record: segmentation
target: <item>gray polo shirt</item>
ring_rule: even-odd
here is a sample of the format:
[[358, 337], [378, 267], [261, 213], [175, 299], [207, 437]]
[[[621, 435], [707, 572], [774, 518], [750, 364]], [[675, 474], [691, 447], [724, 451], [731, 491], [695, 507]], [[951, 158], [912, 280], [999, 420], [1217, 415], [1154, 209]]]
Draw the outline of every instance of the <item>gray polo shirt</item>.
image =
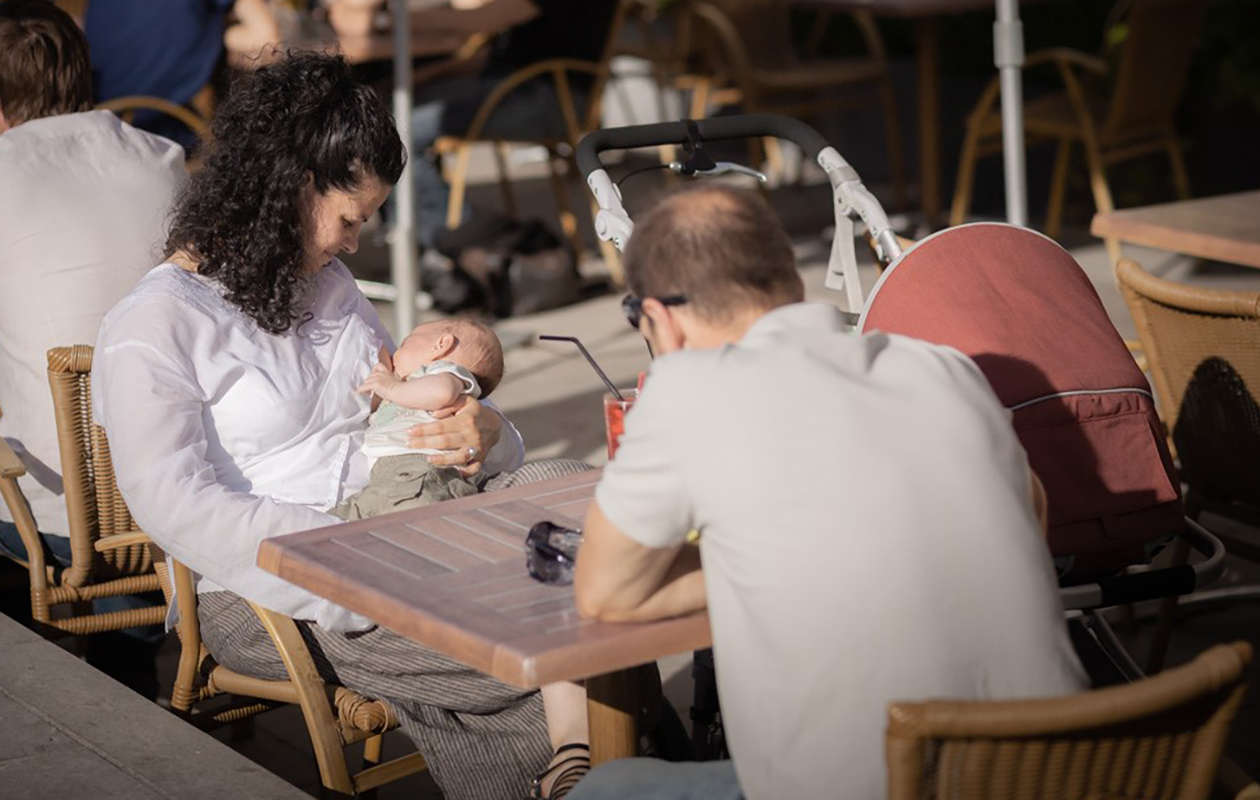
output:
[[739, 343], [714, 350], [679, 352], [656, 360], [595, 496], [603, 512], [625, 535], [648, 547], [680, 544], [691, 527], [699, 528], [723, 716], [740, 783], [750, 800], [885, 797], [883, 734], [889, 701], [933, 698], [992, 699], [1061, 695], [1082, 689], [1087, 682], [1068, 641], [1050, 559], [1030, 504], [1028, 463], [1004, 411], [974, 363], [953, 349], [876, 333], [859, 338], [843, 330], [838, 309], [822, 304], [796, 304], [774, 310], [757, 321]]

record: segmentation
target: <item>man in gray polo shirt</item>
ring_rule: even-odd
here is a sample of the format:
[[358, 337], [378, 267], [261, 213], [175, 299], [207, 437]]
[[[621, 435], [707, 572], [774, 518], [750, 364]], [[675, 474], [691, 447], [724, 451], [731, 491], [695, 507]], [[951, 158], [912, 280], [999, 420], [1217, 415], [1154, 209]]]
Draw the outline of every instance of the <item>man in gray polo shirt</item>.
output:
[[[953, 349], [883, 334], [858, 337], [844, 330], [839, 312], [831, 305], [807, 304], [786, 235], [765, 203], [753, 193], [706, 187], [672, 196], [641, 219], [626, 253], [627, 314], [660, 355], [627, 422], [617, 455], [606, 469], [587, 520], [575, 585], [580, 613], [606, 620], [647, 620], [709, 607], [723, 720], [734, 763], [675, 764], [638, 760], [608, 764], [584, 779], [570, 798], [882, 798], [885, 794], [883, 735], [888, 702], [929, 698], [1002, 699], [1068, 694], [1085, 688], [1086, 678], [1069, 644], [1052, 568], [1032, 499], [1035, 482], [1004, 410], [974, 363]], [[701, 532], [699, 548], [685, 543], [691, 529]]]

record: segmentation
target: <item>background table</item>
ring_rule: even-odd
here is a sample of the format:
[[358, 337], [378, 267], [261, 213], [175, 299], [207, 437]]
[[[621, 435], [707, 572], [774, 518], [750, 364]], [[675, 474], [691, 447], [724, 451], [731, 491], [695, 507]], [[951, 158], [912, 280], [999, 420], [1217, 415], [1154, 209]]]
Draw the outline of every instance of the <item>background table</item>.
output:
[[1260, 191], [1255, 191], [1095, 214], [1090, 230], [1094, 235], [1191, 256], [1260, 268]]
[[[341, 54], [353, 64], [393, 59], [396, 49], [392, 30], [376, 31], [359, 35], [338, 35], [327, 22], [304, 19], [295, 38], [276, 43], [279, 49], [291, 48]], [[422, 24], [425, 16], [431, 7], [409, 10], [411, 21], [408, 43], [411, 58], [432, 58], [448, 56], [459, 50], [470, 39], [467, 31], [436, 28]], [[234, 48], [229, 44], [227, 51], [229, 64], [238, 68], [252, 68], [257, 62], [257, 54]], [[484, 33], [490, 36], [499, 31], [491, 30]]]
[[585, 621], [576, 612], [571, 588], [542, 585], [527, 575], [523, 545], [527, 530], [542, 519], [579, 528], [601, 472], [594, 471], [371, 519], [265, 540], [259, 550], [259, 566], [367, 617], [384, 626], [515, 686], [531, 688], [558, 681], [587, 679], [593, 763], [636, 754], [634, 718], [638, 708], [636, 685], [628, 669], [668, 655], [706, 647], [711, 643], [707, 613], [649, 623], [620, 624]]

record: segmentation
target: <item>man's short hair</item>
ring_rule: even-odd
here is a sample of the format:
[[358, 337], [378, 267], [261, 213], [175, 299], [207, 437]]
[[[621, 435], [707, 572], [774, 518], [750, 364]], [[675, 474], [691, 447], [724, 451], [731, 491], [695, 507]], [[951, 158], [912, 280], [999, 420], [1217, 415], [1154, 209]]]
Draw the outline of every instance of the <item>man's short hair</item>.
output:
[[772, 308], [803, 299], [803, 287], [788, 236], [769, 205], [756, 192], [712, 185], [671, 192], [637, 223], [625, 253], [624, 266], [628, 287], [638, 297], [686, 296], [688, 308], [707, 322], [724, 323], [743, 310]]
[[0, 3], [0, 108], [10, 126], [38, 118], [88, 110], [93, 106], [88, 41], [70, 15], [45, 0], [8, 0]]

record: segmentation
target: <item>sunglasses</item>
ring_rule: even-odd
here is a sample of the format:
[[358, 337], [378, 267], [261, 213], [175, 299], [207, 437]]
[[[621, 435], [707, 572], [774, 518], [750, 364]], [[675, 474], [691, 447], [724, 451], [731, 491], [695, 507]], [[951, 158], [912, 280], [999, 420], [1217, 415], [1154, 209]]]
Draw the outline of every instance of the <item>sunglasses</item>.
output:
[[570, 585], [573, 581], [573, 574], [578, 548], [582, 541], [582, 532], [560, 526], [548, 521], [544, 521], [532, 526], [525, 540], [526, 564], [530, 576], [543, 583], [551, 585]]
[[685, 304], [689, 301], [685, 295], [674, 295], [665, 297], [649, 298], [642, 298], [627, 294], [622, 300], [621, 304], [622, 312], [632, 328], [638, 330], [642, 317], [642, 304], [645, 299], [654, 299], [666, 306], [673, 306]]

